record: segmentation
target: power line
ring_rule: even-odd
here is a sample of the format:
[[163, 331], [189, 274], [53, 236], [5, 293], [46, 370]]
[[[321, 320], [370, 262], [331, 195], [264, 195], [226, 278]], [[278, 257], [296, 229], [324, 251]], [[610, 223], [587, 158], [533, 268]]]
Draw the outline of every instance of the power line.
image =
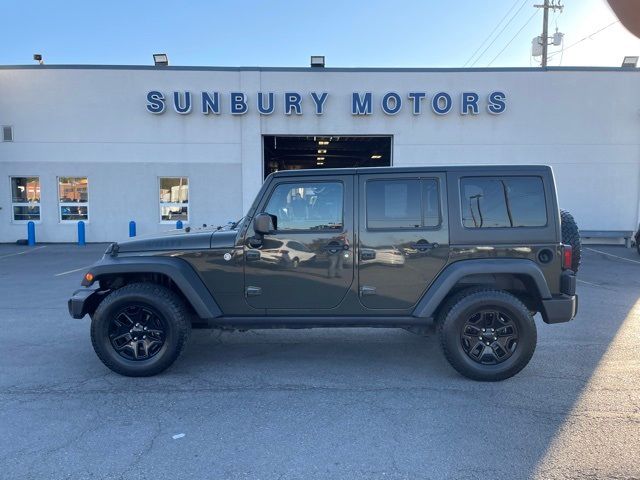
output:
[[505, 30], [511, 23], [523, 8], [527, 1], [528, 0], [524, 0], [518, 9], [514, 14], [503, 27], [497, 35], [482, 52], [470, 66], [473, 67], [502, 34]]
[[[516, 0], [511, 7], [498, 23], [495, 26], [491, 32], [483, 41], [478, 47], [464, 64], [463, 67], [464, 67], [474, 58], [476, 54], [492, 36], [502, 23], [513, 10], [517, 4], [521, 0]], [[528, 0], [524, 0], [523, 4], [524, 3]]]
[[513, 41], [521, 32], [531, 21], [539, 12], [541, 10], [536, 10], [522, 26], [516, 33], [503, 48], [488, 64], [487, 66], [490, 66], [507, 48]]
[[563, 48], [559, 51], [553, 53], [549, 55], [549, 59], [550, 58], [561, 53], [562, 53], [568, 49], [573, 47], [586, 40], [590, 39], [595, 35], [614, 25], [615, 24], [620, 22], [621, 21], [617, 20], [608, 25], [596, 31], [576, 42], [572, 44], [565, 48]]

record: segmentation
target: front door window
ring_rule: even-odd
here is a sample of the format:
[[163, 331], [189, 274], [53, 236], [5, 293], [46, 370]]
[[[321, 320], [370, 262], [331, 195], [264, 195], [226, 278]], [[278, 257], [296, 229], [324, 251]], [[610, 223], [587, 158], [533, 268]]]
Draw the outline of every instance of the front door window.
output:
[[343, 187], [341, 183], [333, 182], [312, 183], [280, 184], [274, 191], [264, 211], [278, 218], [276, 228], [279, 231], [304, 231], [341, 230], [343, 226]]

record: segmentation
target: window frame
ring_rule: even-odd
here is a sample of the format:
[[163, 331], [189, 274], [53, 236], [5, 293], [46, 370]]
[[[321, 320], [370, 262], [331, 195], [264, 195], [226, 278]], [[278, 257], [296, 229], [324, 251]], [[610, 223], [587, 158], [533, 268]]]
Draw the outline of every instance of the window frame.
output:
[[[40, 175], [9, 175], [9, 189], [11, 209], [11, 224], [26, 224], [31, 221], [37, 224], [42, 223], [42, 184]], [[13, 185], [12, 183], [14, 178], [37, 178], [40, 190], [40, 197], [38, 203], [22, 202], [13, 202]], [[31, 206], [37, 206], [39, 210], [39, 217], [36, 221], [32, 219], [28, 220], [16, 220], [15, 218], [14, 207], [20, 207]]]
[[[191, 195], [190, 188], [191, 184], [189, 176], [185, 175], [179, 175], [175, 176], [157, 176], [157, 187], [159, 211], [158, 211], [160, 224], [174, 224], [179, 220], [180, 220], [185, 224], [189, 224], [191, 217], [190, 199]], [[161, 189], [161, 183], [163, 179], [182, 179], [187, 179], [188, 194], [186, 203], [170, 202], [162, 202], [160, 197]], [[182, 208], [186, 206], [187, 212], [187, 217], [185, 221], [181, 219], [173, 220], [163, 220], [162, 215], [162, 207], [178, 207]]]
[[[421, 176], [416, 177], [393, 177], [367, 178], [364, 182], [364, 202], [365, 230], [373, 232], [414, 231], [426, 231], [441, 230], [443, 222], [440, 179], [438, 176]], [[420, 215], [421, 227], [369, 227], [369, 215], [367, 195], [367, 189], [370, 182], [410, 181], [411, 180], [419, 182], [420, 192]], [[438, 225], [429, 226], [425, 226], [425, 202], [424, 193], [425, 195], [424, 184], [425, 180], [435, 181], [438, 201], [437, 209], [438, 213]]]
[[[546, 229], [550, 227], [549, 218], [549, 206], [545, 184], [545, 180], [542, 175], [530, 173], [530, 174], [486, 175], [463, 175], [458, 178], [458, 183], [459, 221], [462, 228], [467, 231], [512, 231], [535, 230]], [[474, 178], [496, 180], [514, 178], [535, 178], [539, 180], [541, 184], [541, 189], [544, 200], [544, 210], [546, 222], [544, 225], [534, 226], [524, 226], [512, 227], [508, 226], [488, 227], [468, 227], [464, 225], [463, 212], [463, 198], [462, 181], [469, 178], [474, 179]]]
[[292, 229], [282, 230], [278, 229], [274, 230], [274, 234], [278, 234], [283, 233], [288, 235], [289, 233], [296, 234], [331, 233], [345, 233], [345, 210], [346, 188], [345, 182], [341, 179], [328, 179], [326, 180], [314, 180], [292, 181], [283, 181], [274, 183], [268, 197], [261, 207], [262, 213], [267, 213], [266, 209], [277, 188], [282, 185], [291, 185], [329, 183], [340, 184], [342, 191], [342, 202], [341, 217], [342, 224], [340, 229], [318, 229], [314, 230], [310, 229]]
[[[89, 175], [58, 175], [56, 178], [56, 187], [58, 218], [59, 224], [74, 224], [80, 221], [87, 223], [89, 223], [91, 217], [90, 214], [89, 189]], [[80, 179], [85, 178], [87, 181], [87, 202], [62, 202], [60, 198], [60, 178], [69, 178]], [[87, 219], [69, 220], [62, 220], [62, 207], [80, 207], [81, 205], [87, 208]]]

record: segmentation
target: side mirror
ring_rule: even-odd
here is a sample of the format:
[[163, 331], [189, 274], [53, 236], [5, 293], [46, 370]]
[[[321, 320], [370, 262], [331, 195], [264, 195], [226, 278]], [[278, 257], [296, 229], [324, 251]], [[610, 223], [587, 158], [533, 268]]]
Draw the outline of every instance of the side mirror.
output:
[[274, 223], [271, 215], [267, 213], [260, 213], [254, 217], [253, 224], [253, 229], [257, 235], [265, 235], [269, 233], [274, 230]]

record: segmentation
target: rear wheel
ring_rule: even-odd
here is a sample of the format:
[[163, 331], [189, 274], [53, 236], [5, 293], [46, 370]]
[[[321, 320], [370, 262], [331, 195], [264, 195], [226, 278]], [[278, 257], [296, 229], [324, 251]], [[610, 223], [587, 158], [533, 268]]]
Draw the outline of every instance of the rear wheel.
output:
[[161, 372], [170, 366], [178, 357], [182, 351], [189, 335], [191, 328], [188, 311], [182, 300], [177, 294], [162, 286], [148, 283], [138, 283], [125, 286], [111, 293], [101, 302], [92, 318], [91, 331], [92, 344], [97, 355], [106, 366], [117, 373], [128, 376], [150, 376]]
[[527, 365], [533, 355], [537, 340], [537, 331], [533, 317], [524, 304], [514, 296], [504, 291], [491, 289], [471, 289], [454, 296], [441, 311], [438, 323], [441, 343], [445, 356], [451, 365], [461, 374], [471, 379], [483, 381], [499, 381], [515, 375]]

